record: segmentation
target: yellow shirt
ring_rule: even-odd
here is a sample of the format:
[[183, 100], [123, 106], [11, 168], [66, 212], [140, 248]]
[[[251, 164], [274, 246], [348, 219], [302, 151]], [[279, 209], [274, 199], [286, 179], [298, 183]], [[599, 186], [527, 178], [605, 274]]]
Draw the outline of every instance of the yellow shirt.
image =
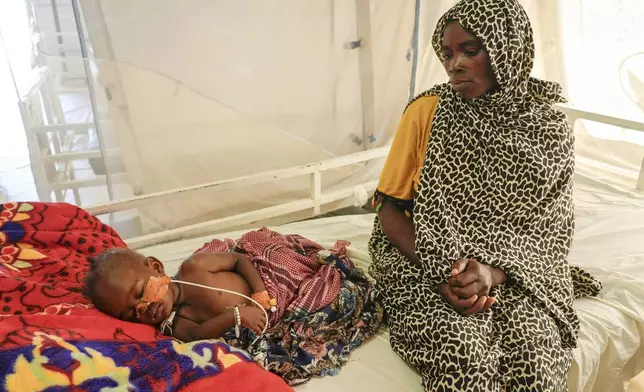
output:
[[379, 180], [378, 191], [383, 194], [401, 200], [413, 200], [423, 166], [432, 123], [438, 104], [439, 98], [435, 96], [426, 96], [418, 99], [408, 106], [400, 121]]

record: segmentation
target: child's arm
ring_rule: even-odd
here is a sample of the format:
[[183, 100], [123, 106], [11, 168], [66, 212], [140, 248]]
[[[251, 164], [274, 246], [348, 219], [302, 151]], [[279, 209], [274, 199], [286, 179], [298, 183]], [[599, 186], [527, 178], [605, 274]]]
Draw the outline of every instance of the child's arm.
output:
[[184, 318], [178, 318], [172, 336], [184, 342], [190, 342], [198, 340], [211, 339], [216, 339], [220, 338], [231, 328], [235, 327], [234, 312], [231, 310], [223, 313], [200, 324]]
[[216, 253], [200, 253], [191, 257], [189, 261], [213, 273], [225, 271], [233, 271], [237, 273], [245, 279], [249, 285], [253, 293], [260, 293], [266, 290], [264, 283], [259, 273], [249, 258], [243, 254], [230, 252], [226, 253]]
[[[222, 337], [227, 331], [235, 326], [235, 318], [233, 309], [229, 309], [219, 315], [199, 324], [187, 319], [179, 317], [176, 322], [173, 334], [175, 338], [185, 342], [208, 339], [217, 339]], [[252, 306], [239, 308], [242, 326], [252, 329], [255, 333], [260, 334], [266, 323], [266, 319], [263, 311], [256, 307]]]

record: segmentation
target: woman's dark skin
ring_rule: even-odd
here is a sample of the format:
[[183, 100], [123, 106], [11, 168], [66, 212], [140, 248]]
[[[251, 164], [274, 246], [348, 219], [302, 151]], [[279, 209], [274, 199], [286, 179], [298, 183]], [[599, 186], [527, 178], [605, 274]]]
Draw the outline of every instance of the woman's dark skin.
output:
[[489, 56], [481, 41], [462, 27], [457, 21], [448, 24], [444, 31], [441, 58], [444, 67], [448, 75], [453, 89], [464, 99], [473, 99], [478, 98], [496, 89], [497, 85]]
[[[489, 56], [480, 40], [462, 27], [456, 20], [447, 25], [444, 31], [441, 59], [449, 77], [451, 85], [455, 92], [465, 99], [476, 99], [496, 89], [497, 85]], [[452, 276], [447, 282], [439, 285], [438, 290], [445, 300], [461, 314], [467, 316], [490, 308], [496, 300], [490, 296], [490, 291], [495, 287], [504, 283], [506, 276], [502, 270], [471, 259], [459, 259], [452, 267]], [[411, 263], [420, 263], [415, 252], [415, 233], [412, 220], [390, 203], [384, 203], [378, 215], [382, 229], [389, 240]]]

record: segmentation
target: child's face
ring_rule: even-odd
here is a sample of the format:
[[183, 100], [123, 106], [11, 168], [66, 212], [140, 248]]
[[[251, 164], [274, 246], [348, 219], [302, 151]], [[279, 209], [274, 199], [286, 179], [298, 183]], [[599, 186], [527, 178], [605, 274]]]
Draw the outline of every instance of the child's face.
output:
[[114, 269], [108, 279], [99, 280], [97, 289], [102, 299], [104, 312], [123, 320], [153, 325], [159, 324], [167, 318], [171, 312], [174, 305], [174, 292], [169, 285], [169, 280], [164, 273], [163, 264], [155, 258], [147, 257], [144, 263], [135, 262], [126, 264]]

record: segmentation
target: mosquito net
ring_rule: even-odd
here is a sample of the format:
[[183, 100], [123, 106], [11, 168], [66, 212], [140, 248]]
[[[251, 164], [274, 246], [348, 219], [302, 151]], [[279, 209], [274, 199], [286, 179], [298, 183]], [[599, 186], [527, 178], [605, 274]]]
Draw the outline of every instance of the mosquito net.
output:
[[[331, 159], [384, 147], [389, 143], [406, 102], [412, 96], [446, 79], [444, 71], [429, 44], [436, 21], [455, 1], [380, 1], [216, 0], [60, 0], [56, 2], [28, 0], [21, 11], [30, 32], [29, 66], [25, 66], [26, 55], [7, 52], [19, 97], [33, 177], [39, 200], [68, 201], [88, 206]], [[597, 0], [575, 2], [524, 0], [534, 26], [537, 49], [535, 76], [561, 82], [573, 104], [634, 119], [643, 119], [644, 69], [639, 38], [644, 32], [633, 10], [643, 10], [638, 0], [618, 0], [616, 8], [607, 9]], [[127, 238], [290, 203], [279, 220], [310, 218], [312, 209], [298, 208], [296, 202], [310, 197], [311, 178], [303, 176], [240, 187], [220, 186], [144, 203], [128, 211], [103, 215]], [[581, 178], [601, 177], [606, 186], [635, 198], [634, 185], [644, 151], [636, 132], [579, 123], [579, 156], [592, 162], [579, 170]], [[383, 159], [331, 169], [322, 175], [322, 193], [352, 188], [352, 197], [323, 204], [321, 212], [365, 203], [376, 182]], [[14, 36], [3, 26], [5, 50]], [[627, 16], [632, 23], [617, 23]]]

